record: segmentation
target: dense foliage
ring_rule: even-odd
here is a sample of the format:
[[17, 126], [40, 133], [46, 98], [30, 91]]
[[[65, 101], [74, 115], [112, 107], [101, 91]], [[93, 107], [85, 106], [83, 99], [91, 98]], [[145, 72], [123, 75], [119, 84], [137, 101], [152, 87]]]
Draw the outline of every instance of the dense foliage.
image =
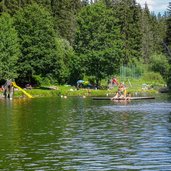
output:
[[77, 79], [91, 78], [98, 85], [102, 79], [106, 79], [119, 72], [120, 67], [134, 65], [138, 67], [142, 66], [142, 70], [159, 73], [168, 84], [171, 87], [171, 36], [171, 3], [169, 3], [167, 11], [164, 15], [158, 14], [157, 16], [149, 11], [147, 3], [143, 9], [135, 0], [89, 0], [29, 0], [25, 1], [21, 0], [4, 0], [0, 2], [0, 36], [1, 40], [0, 49], [0, 79], [15, 79], [19, 84], [24, 84], [29, 82], [33, 84], [76, 84]]
[[13, 79], [17, 77], [17, 73], [16, 71], [18, 67], [16, 66], [18, 58], [20, 58], [20, 48], [18, 36], [13, 24], [13, 20], [8, 13], [3, 13], [0, 18], [0, 38], [1, 42], [0, 43], [0, 78], [3, 79]]
[[123, 59], [122, 51], [123, 47], [123, 41], [121, 40], [120, 27], [117, 23], [119, 22], [113, 13], [112, 9], [108, 9], [104, 4], [100, 3], [98, 4], [94, 4], [90, 6], [85, 7], [80, 13], [78, 19], [78, 29], [76, 39], [75, 47], [76, 51], [79, 55], [82, 60], [83, 65], [86, 75], [94, 76], [97, 84], [99, 84], [100, 80], [112, 74], [117, 71], [119, 67], [118, 63], [122, 63]]
[[40, 7], [36, 4], [34, 4], [26, 7], [18, 11], [16, 15], [15, 16], [15, 25], [19, 35], [21, 47], [21, 51], [22, 55], [19, 59], [18, 62], [18, 67], [19, 79], [25, 79], [29, 81], [33, 81], [31, 79], [35, 77], [33, 76], [39, 75], [42, 77], [47, 77], [52, 73], [51, 69], [53, 68], [53, 61], [56, 60], [57, 56], [55, 44], [55, 32], [53, 28], [53, 22], [50, 14], [44, 8]]

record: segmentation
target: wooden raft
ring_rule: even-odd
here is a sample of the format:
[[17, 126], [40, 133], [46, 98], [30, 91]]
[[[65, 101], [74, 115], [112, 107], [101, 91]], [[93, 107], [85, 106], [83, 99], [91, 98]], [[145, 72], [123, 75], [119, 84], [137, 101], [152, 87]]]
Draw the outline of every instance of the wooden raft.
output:
[[[151, 99], [155, 99], [155, 97], [131, 97], [127, 98], [126, 99], [124, 98], [116, 98], [112, 100], [140, 100]], [[91, 99], [96, 100], [111, 100], [112, 97], [94, 97]]]

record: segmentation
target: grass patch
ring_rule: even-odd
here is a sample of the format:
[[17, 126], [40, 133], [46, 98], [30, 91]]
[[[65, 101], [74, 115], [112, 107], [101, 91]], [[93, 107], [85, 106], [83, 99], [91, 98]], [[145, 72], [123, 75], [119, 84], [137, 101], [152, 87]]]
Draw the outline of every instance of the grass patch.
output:
[[[71, 86], [66, 85], [62, 86], [45, 86], [37, 88], [34, 88], [30, 90], [24, 90], [28, 93], [34, 97], [38, 97], [55, 96], [100, 96], [112, 96], [117, 92], [117, 88], [116, 86], [109, 90], [110, 89], [97, 89], [99, 90], [91, 89], [81, 89], [77, 90], [75, 86]], [[164, 82], [158, 81], [154, 79], [147, 79], [143, 78], [139, 79], [131, 79], [126, 78], [124, 82], [127, 88], [127, 93], [129, 93], [133, 96], [141, 95], [145, 94], [149, 95], [158, 93], [158, 90], [162, 87], [164, 86]], [[17, 90], [16, 90], [14, 94], [14, 96], [18, 97], [24, 95], [21, 91]], [[103, 87], [107, 87], [108, 85], [104, 81], [102, 85]]]

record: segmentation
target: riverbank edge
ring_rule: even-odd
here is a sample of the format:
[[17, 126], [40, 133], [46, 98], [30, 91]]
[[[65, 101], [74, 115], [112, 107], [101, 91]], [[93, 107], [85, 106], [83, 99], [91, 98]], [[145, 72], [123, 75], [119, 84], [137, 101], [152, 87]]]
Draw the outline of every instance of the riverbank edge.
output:
[[[36, 97], [65, 97], [72, 97], [77, 96], [88, 97], [95, 97], [93, 96], [100, 97], [107, 97], [107, 96], [111, 97], [115, 95], [117, 91], [117, 87], [115, 87], [111, 89], [81, 89], [77, 90], [76, 87], [72, 86], [53, 86], [49, 87], [41, 87], [30, 89], [24, 89], [24, 90], [35, 98]], [[131, 96], [153, 96], [160, 93], [166, 93], [164, 92], [159, 90], [163, 89], [162, 87], [158, 87], [158, 88], [149, 89], [135, 88], [129, 88], [127, 89], [127, 93], [131, 94]], [[15, 89], [14, 92], [14, 98], [17, 97], [25, 97], [27, 96], [20, 91], [21, 90]], [[0, 95], [1, 99], [3, 96], [3, 92], [1, 92]]]
[[[36, 89], [28, 90], [24, 90], [35, 98], [36, 97], [70, 97], [79, 96], [88, 97], [92, 97], [96, 96], [97, 97], [104, 96], [102, 97], [107, 96], [111, 97], [114, 96], [117, 91], [117, 89], [116, 88], [109, 90], [102, 90], [96, 89], [98, 90], [90, 89], [79, 89], [79, 90], [72, 88], [59, 88], [55, 90], [56, 89], [52, 89], [46, 90], [48, 89], [34, 88]], [[157, 94], [161, 93], [159, 91], [159, 90], [152, 89], [150, 90], [143, 90], [139, 89], [133, 90], [129, 89], [131, 90], [127, 90], [127, 93], [131, 94], [131, 96], [149, 96]], [[24, 95], [21, 91], [17, 90], [15, 90], [14, 93], [14, 97], [24, 97], [27, 95]], [[3, 96], [2, 94], [1, 96]]]

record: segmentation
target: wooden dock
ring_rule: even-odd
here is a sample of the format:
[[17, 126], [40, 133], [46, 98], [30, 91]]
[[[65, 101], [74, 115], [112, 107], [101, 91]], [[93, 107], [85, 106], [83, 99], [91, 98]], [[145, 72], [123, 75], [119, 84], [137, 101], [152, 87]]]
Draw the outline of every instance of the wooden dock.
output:
[[[126, 99], [124, 98], [116, 98], [112, 100], [140, 100], [151, 99], [155, 99], [155, 97], [131, 97], [127, 98]], [[112, 97], [94, 97], [91, 99], [96, 100], [111, 100]]]

